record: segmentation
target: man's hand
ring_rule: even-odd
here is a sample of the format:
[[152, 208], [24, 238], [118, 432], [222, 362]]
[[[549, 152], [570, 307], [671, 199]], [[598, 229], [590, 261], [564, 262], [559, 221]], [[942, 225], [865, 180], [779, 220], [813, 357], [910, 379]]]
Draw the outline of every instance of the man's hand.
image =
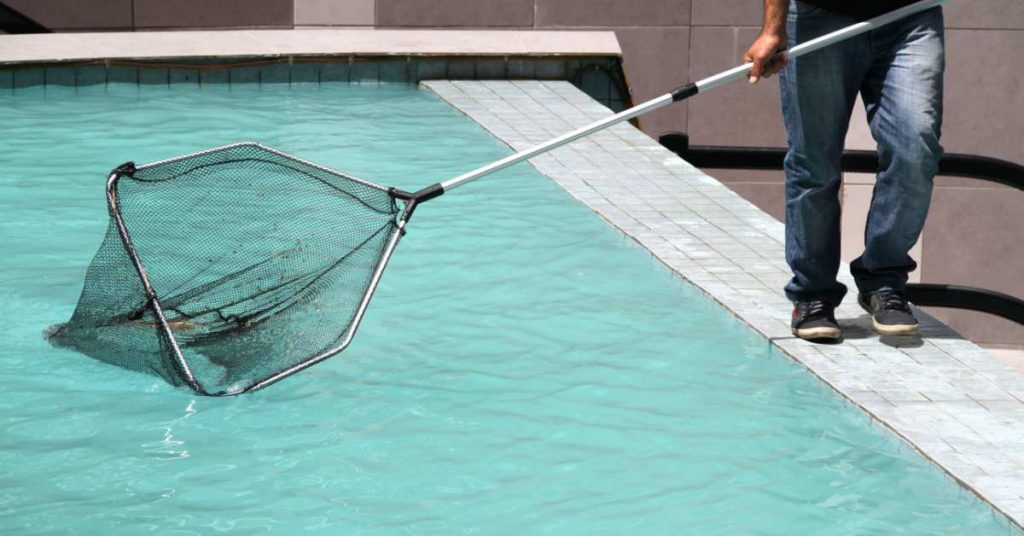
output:
[[748, 79], [753, 85], [763, 78], [767, 78], [783, 69], [789, 60], [785, 53], [788, 40], [785, 33], [775, 32], [762, 32], [745, 54], [743, 59], [744, 63], [754, 63]]

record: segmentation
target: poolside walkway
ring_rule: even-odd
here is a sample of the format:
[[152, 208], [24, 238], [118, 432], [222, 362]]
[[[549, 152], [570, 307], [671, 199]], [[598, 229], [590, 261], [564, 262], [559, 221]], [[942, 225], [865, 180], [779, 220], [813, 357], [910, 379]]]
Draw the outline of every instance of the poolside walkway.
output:
[[[950, 476], [1007, 515], [1017, 526], [1024, 526], [1024, 377], [934, 319], [921, 313], [923, 338], [881, 338], [872, 332], [867, 315], [850, 299], [837, 312], [846, 337], [841, 345], [814, 345], [792, 337], [788, 328], [791, 306], [781, 290], [789, 276], [783, 249], [783, 225], [714, 179], [697, 170], [629, 124], [623, 124], [532, 160], [534, 166], [763, 336], [946, 471]], [[610, 115], [610, 111], [568, 83], [529, 81], [429, 81], [422, 84], [518, 151]], [[845, 265], [840, 273], [854, 289]]]

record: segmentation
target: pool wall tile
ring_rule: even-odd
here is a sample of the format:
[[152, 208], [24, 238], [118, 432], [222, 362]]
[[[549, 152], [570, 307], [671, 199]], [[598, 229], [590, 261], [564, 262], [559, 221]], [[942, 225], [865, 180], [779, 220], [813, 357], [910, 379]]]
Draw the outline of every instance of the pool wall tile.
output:
[[292, 83], [320, 83], [320, 63], [294, 63], [291, 67], [291, 72], [290, 79]]
[[107, 83], [125, 83], [138, 84], [140, 79], [139, 76], [139, 68], [135, 67], [121, 66], [110, 65], [107, 69]]
[[139, 83], [143, 85], [169, 85], [170, 79], [169, 69], [165, 68], [139, 68]]
[[578, 82], [584, 71], [584, 65], [582, 60], [576, 59], [566, 59], [565, 66], [566, 72], [563, 78], [576, 83]]
[[506, 79], [507, 65], [505, 59], [484, 59], [476, 62], [476, 79]]
[[177, 68], [171, 68], [169, 71], [170, 84], [180, 84], [189, 85], [189, 84], [198, 86], [200, 78], [199, 72], [197, 69]]
[[351, 65], [346, 61], [335, 63], [325, 63], [320, 65], [320, 82], [349, 82], [351, 73]]
[[38, 85], [43, 85], [45, 80], [45, 73], [43, 68], [30, 68], [28, 69], [18, 69], [14, 71], [13, 80], [13, 87], [17, 89]]
[[0, 70], [0, 91], [13, 89], [13, 84], [14, 70]]
[[54, 67], [45, 67], [45, 81], [46, 85], [54, 85], [75, 87], [77, 84], [75, 69], [72, 67], [60, 66]]
[[380, 64], [379, 71], [379, 81], [385, 83], [408, 83], [410, 79], [410, 62], [404, 58], [400, 60], [395, 60], [385, 61]]
[[265, 65], [260, 68], [260, 84], [288, 84], [291, 80], [291, 66], [287, 63], [275, 63], [273, 64]]
[[540, 79], [563, 80], [568, 76], [576, 75], [572, 82], [594, 98], [602, 105], [620, 111], [627, 105], [617, 88], [622, 82], [614, 82], [613, 76], [622, 76], [616, 61], [600, 59], [530, 58], [428, 57], [401, 56], [356, 61], [351, 57], [328, 62], [318, 61], [278, 62], [267, 64], [258, 62], [238, 67], [221, 68], [217, 59], [194, 60], [194, 69], [187, 66], [161, 67], [158, 63], [142, 66], [114, 65], [68, 65], [8, 70], [9, 82], [0, 80], [0, 86], [19, 88], [41, 85], [80, 87], [111, 83], [145, 85], [195, 85], [266, 84], [342, 82], [373, 85], [383, 83], [417, 83], [424, 80], [497, 80]]
[[557, 80], [565, 78], [566, 74], [566, 61], [558, 59], [549, 59], [536, 62], [534, 68], [534, 74], [537, 79], [548, 80]]
[[106, 65], [86, 65], [76, 67], [76, 85], [80, 87], [84, 86], [105, 85], [107, 80]]
[[351, 84], [379, 84], [380, 80], [380, 63], [375, 61], [357, 61], [351, 64], [349, 80]]
[[448, 63], [447, 78], [453, 80], [476, 80], [476, 63], [473, 59], [459, 58], [452, 58]]
[[228, 85], [230, 80], [228, 70], [216, 69], [210, 70], [199, 70], [199, 79], [200, 85], [206, 86], [209, 85]]
[[250, 84], [260, 83], [261, 75], [260, 67], [256, 66], [250, 66], [248, 67], [240, 67], [231, 69], [228, 75], [230, 84]]
[[512, 58], [507, 62], [506, 73], [508, 79], [531, 79], [536, 78], [536, 62], [532, 60], [516, 59]]
[[434, 80], [447, 78], [447, 60], [441, 59], [422, 59], [413, 62], [410, 77], [412, 81], [417, 82], [424, 80]]
[[611, 99], [611, 80], [605, 72], [594, 67], [583, 69], [580, 73], [580, 88], [594, 99], [606, 104]]

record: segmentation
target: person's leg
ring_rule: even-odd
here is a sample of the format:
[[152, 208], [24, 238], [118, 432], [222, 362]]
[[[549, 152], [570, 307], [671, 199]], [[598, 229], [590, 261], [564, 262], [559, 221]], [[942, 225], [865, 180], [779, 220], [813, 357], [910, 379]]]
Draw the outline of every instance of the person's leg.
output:
[[859, 290], [864, 295], [887, 289], [902, 292], [915, 263], [908, 253], [919, 238], [929, 208], [933, 182], [943, 150], [940, 141], [943, 106], [944, 44], [942, 10], [935, 8], [871, 33], [870, 38], [874, 54], [874, 62], [862, 90], [872, 134], [879, 145], [880, 167], [865, 230], [865, 252], [850, 265]]
[[[842, 176], [841, 158], [852, 109], [870, 62], [868, 38], [863, 35], [791, 61], [780, 75], [782, 106], [789, 146], [785, 161], [786, 183], [786, 258], [794, 275], [785, 288], [787, 296], [795, 303], [823, 300], [834, 306], [840, 303], [848, 289], [836, 280], [840, 261], [840, 210], [839, 191]], [[843, 27], [856, 21], [795, 1], [791, 6], [787, 28], [791, 46]]]

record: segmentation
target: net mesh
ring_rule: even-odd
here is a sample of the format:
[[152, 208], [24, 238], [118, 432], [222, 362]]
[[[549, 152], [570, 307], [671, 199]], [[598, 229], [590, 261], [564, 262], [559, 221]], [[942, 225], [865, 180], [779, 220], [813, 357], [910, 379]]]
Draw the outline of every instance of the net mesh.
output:
[[359, 308], [397, 228], [397, 205], [387, 189], [320, 167], [255, 144], [239, 144], [142, 167], [114, 183], [116, 207], [161, 307], [170, 333], [159, 320], [112, 215], [107, 234], [87, 272], [83, 292], [70, 321], [50, 329], [47, 335], [53, 343], [128, 369], [157, 375], [170, 383], [216, 394], [240, 392], [296, 367], [339, 351], [358, 321]]

